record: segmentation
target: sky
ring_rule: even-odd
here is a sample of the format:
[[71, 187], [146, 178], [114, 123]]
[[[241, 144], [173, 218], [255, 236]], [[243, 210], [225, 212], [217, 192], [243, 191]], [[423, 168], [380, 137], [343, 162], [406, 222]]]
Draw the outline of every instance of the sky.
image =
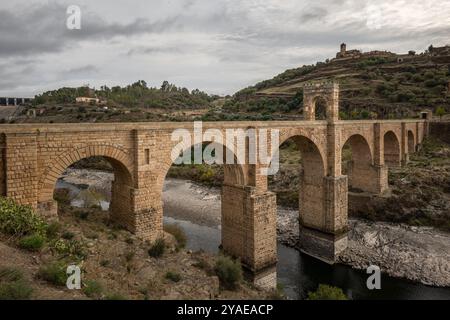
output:
[[[341, 42], [347, 42], [347, 49], [374, 50], [387, 50], [403, 54], [412, 49], [422, 53], [431, 43], [435, 46], [450, 44], [450, 0], [376, 0], [317, 0], [313, 1], [291, 0], [80, 0], [59, 1], [15, 0], [0, 2], [0, 96], [28, 97], [65, 86], [79, 86], [88, 84], [92, 87], [126, 85], [144, 79], [149, 86], [159, 87], [164, 80], [189, 89], [197, 88], [212, 94], [225, 95], [274, 76], [288, 69], [334, 57]], [[67, 20], [74, 22], [72, 12], [67, 13], [68, 7], [75, 5], [80, 9], [80, 29], [68, 29]]]

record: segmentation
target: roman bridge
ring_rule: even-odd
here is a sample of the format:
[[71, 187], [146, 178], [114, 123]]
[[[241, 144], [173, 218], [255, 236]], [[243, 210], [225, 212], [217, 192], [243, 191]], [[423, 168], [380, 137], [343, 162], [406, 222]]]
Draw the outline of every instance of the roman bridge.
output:
[[[113, 167], [115, 178], [112, 185], [112, 198], [110, 208], [111, 219], [142, 238], [153, 241], [163, 235], [163, 218], [162, 193], [165, 177], [172, 164], [172, 150], [180, 141], [172, 141], [172, 134], [176, 129], [185, 128], [192, 137], [192, 145], [209, 141], [206, 134], [199, 142], [194, 140], [194, 122], [142, 123], [14, 124], [0, 126], [0, 194], [12, 198], [19, 203], [29, 205], [46, 217], [57, 218], [57, 204], [53, 197], [56, 182], [66, 169], [79, 160], [95, 156], [105, 157]], [[230, 122], [204, 122], [202, 130], [216, 129], [225, 134], [226, 129], [253, 129], [257, 132], [266, 129], [279, 129], [280, 144], [289, 139], [294, 140], [300, 149], [302, 160], [301, 182], [298, 187], [299, 195], [300, 246], [302, 251], [332, 264], [338, 255], [347, 245], [348, 186], [373, 194], [380, 194], [388, 189], [388, 168], [406, 163], [410, 154], [418, 148], [428, 130], [427, 119], [409, 120], [392, 120], [342, 121], [338, 119], [338, 87], [334, 84], [306, 86], [304, 90], [304, 121]], [[267, 176], [262, 174], [260, 169], [268, 165], [258, 164], [225, 164], [222, 192], [222, 246], [224, 251], [240, 260], [259, 286], [274, 285], [276, 260], [276, 195], [268, 190]], [[342, 171], [341, 157], [344, 146], [351, 146], [353, 163], [345, 176]], [[326, 120], [315, 120], [315, 103], [318, 96], [327, 101]], [[250, 149], [245, 140], [246, 157], [259, 150]]]

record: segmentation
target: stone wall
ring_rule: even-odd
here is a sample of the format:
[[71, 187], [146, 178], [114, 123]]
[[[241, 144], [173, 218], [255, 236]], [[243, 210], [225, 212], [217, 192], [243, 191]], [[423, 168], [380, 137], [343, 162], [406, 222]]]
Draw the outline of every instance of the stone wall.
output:
[[[175, 129], [185, 129], [193, 138], [183, 149], [203, 142], [203, 136], [196, 142], [193, 123], [125, 123], [121, 124], [80, 124], [0, 125], [2, 136], [0, 140], [0, 191], [20, 203], [29, 205], [47, 215], [57, 217], [57, 210], [53, 195], [56, 181], [67, 167], [79, 160], [93, 156], [102, 156], [112, 164], [115, 176], [112, 191], [111, 216], [115, 222], [122, 225], [142, 238], [152, 241], [163, 235], [162, 189], [166, 175], [172, 164], [172, 150], [180, 141], [172, 141], [171, 136]], [[279, 129], [280, 143], [291, 138], [300, 146], [303, 162], [300, 195], [300, 244], [303, 251], [331, 263], [346, 246], [348, 177], [341, 174], [342, 147], [349, 142], [354, 150], [354, 161], [350, 175], [350, 184], [367, 192], [380, 193], [387, 189], [387, 163], [395, 162], [399, 164], [406, 160], [411, 141], [408, 134], [413, 136], [415, 146], [421, 142], [427, 130], [424, 121], [340, 121], [336, 119], [337, 111], [338, 87], [329, 84], [323, 92], [315, 87], [310, 87], [308, 96], [312, 104], [316, 94], [327, 94], [330, 114], [327, 121], [222, 122], [203, 123], [202, 133], [209, 129], [218, 129], [223, 133], [228, 129]], [[273, 282], [273, 268], [276, 263], [276, 195], [267, 191], [267, 177], [259, 171], [265, 164], [247, 165], [236, 164], [224, 166], [225, 180], [222, 191], [222, 244], [224, 251], [233, 256], [240, 258], [246, 269], [261, 276], [255, 278], [263, 285]], [[238, 145], [244, 146], [247, 158], [250, 153], [246, 140], [233, 142], [233, 149]]]

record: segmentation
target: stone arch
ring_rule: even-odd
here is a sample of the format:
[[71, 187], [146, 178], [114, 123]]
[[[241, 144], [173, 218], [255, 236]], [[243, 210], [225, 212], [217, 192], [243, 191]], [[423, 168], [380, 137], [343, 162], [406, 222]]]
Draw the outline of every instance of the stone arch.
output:
[[320, 83], [310, 83], [306, 84], [303, 88], [303, 106], [304, 119], [311, 121], [316, 120], [316, 105], [318, 100], [323, 100], [326, 104], [326, 119], [329, 121], [334, 121], [338, 120], [339, 114], [338, 106], [339, 102], [339, 84], [332, 82], [326, 82]]
[[61, 154], [55, 158], [49, 166], [47, 166], [43, 173], [39, 184], [38, 199], [38, 209], [41, 211], [50, 211], [52, 216], [56, 216], [57, 210], [53, 197], [53, 193], [58, 179], [68, 167], [81, 160], [92, 157], [103, 157], [110, 163], [113, 168], [115, 180], [112, 185], [112, 194], [110, 208], [111, 216], [116, 219], [118, 215], [126, 216], [131, 209], [131, 194], [130, 190], [134, 185], [134, 180], [132, 172], [132, 162], [128, 153], [115, 146], [109, 145], [90, 145], [70, 150]]
[[344, 148], [349, 147], [351, 150], [351, 159], [347, 165], [347, 171], [349, 190], [373, 191], [372, 190], [373, 181], [371, 177], [373, 172], [373, 158], [370, 145], [365, 137], [359, 134], [352, 134], [343, 145], [341, 153], [343, 154]]
[[[218, 144], [223, 147], [223, 154], [224, 158], [225, 158], [227, 149], [234, 154], [235, 164], [226, 164], [224, 159], [223, 163], [224, 171], [224, 183], [232, 185], [243, 186], [247, 185], [248, 181], [246, 174], [245, 165], [237, 164], [237, 159], [236, 154], [229, 149], [223, 144]], [[157, 178], [158, 184], [161, 188], [160, 192], [162, 193], [162, 188], [168, 172], [171, 167], [174, 163], [169, 155], [167, 159], [161, 163], [158, 172], [158, 176]], [[193, 148], [196, 144], [192, 142], [189, 146], [188, 144], [183, 145], [183, 153], [190, 148]], [[201, 144], [211, 143], [215, 143], [212, 141], [202, 141]]]
[[407, 133], [408, 152], [408, 154], [411, 154], [415, 152], [416, 140], [414, 134], [412, 130], [408, 130]]
[[280, 146], [289, 139], [295, 142], [299, 148], [302, 159], [302, 168], [300, 174], [299, 199], [299, 215], [301, 226], [316, 229], [321, 227], [324, 223], [325, 218], [324, 201], [324, 184], [323, 180], [326, 175], [326, 168], [323, 156], [317, 144], [310, 138], [301, 134], [287, 135], [280, 142]]
[[401, 158], [400, 155], [400, 143], [398, 138], [396, 134], [392, 131], [387, 131], [384, 135], [384, 163], [390, 167], [396, 167], [400, 165]]

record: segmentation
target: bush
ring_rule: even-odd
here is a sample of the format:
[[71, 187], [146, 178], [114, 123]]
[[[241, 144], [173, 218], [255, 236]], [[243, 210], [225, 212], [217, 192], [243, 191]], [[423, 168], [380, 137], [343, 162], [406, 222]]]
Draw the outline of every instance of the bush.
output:
[[66, 267], [63, 263], [57, 262], [53, 262], [55, 263], [48, 264], [41, 267], [38, 272], [38, 276], [39, 278], [57, 286], [65, 286], [66, 284], [67, 278], [66, 271]]
[[165, 250], [165, 243], [164, 239], [160, 238], [154, 242], [148, 251], [149, 256], [156, 258], [160, 257], [164, 254]]
[[15, 236], [21, 236], [33, 234], [46, 235], [47, 225], [42, 218], [36, 215], [30, 207], [17, 204], [11, 199], [0, 197], [0, 231], [7, 234]]
[[222, 285], [226, 288], [231, 289], [235, 289], [243, 277], [242, 267], [239, 261], [235, 261], [229, 257], [225, 256], [220, 256], [217, 260], [215, 266], [215, 271]]
[[103, 288], [101, 284], [99, 282], [92, 280], [88, 280], [85, 282], [85, 286], [83, 288], [83, 293], [88, 297], [97, 299], [101, 298], [103, 292]]
[[26, 236], [22, 238], [19, 242], [19, 244], [20, 248], [25, 249], [31, 251], [39, 251], [44, 246], [45, 242], [45, 238], [42, 236], [38, 234], [34, 234], [32, 235]]
[[185, 247], [187, 242], [187, 238], [185, 233], [184, 231], [179, 225], [175, 224], [171, 224], [167, 225], [164, 225], [164, 230], [174, 236], [177, 241], [177, 248], [183, 248]]
[[30, 299], [33, 290], [27, 282], [23, 280], [19, 280], [14, 282], [0, 283], [0, 300], [25, 300]]
[[23, 278], [23, 274], [20, 270], [13, 268], [0, 268], [0, 300], [24, 300], [30, 298], [33, 290], [27, 281]]
[[168, 271], [165, 276], [165, 278], [170, 280], [174, 282], [179, 282], [181, 279], [181, 275], [178, 273], [170, 271]]
[[47, 238], [52, 239], [58, 238], [57, 237], [59, 232], [61, 228], [60, 224], [56, 222], [52, 222], [54, 223], [49, 224], [47, 228], [46, 233]]
[[67, 256], [75, 256], [82, 259], [86, 256], [86, 251], [83, 243], [80, 242], [76, 240], [67, 240], [61, 239], [56, 241], [51, 244], [52, 249], [53, 249], [59, 254]]
[[346, 296], [340, 288], [330, 286], [322, 284], [320, 284], [318, 288], [315, 292], [309, 292], [308, 295], [308, 300], [347, 300]]
[[129, 299], [125, 296], [119, 293], [110, 293], [105, 296], [105, 300], [126, 300]]
[[69, 231], [65, 231], [62, 235], [62, 238], [68, 240], [70, 240], [74, 238], [75, 234]]

